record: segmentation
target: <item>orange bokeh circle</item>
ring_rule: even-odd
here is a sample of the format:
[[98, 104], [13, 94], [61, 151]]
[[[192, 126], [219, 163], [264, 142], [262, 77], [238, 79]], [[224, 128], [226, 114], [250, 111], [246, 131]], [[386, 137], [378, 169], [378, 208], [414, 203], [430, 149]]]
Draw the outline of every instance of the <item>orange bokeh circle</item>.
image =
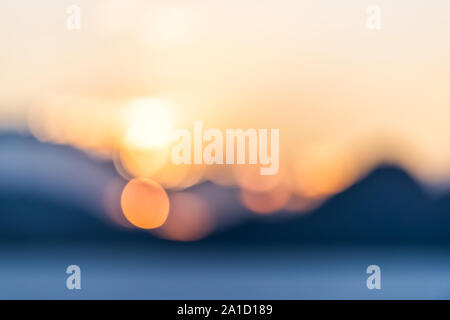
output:
[[167, 194], [163, 188], [156, 182], [152, 180], [139, 178], [131, 180], [125, 187], [122, 192], [121, 201], [122, 212], [129, 222], [140, 228], [147, 229], [153, 229], [162, 226], [165, 222], [169, 213], [169, 199]]

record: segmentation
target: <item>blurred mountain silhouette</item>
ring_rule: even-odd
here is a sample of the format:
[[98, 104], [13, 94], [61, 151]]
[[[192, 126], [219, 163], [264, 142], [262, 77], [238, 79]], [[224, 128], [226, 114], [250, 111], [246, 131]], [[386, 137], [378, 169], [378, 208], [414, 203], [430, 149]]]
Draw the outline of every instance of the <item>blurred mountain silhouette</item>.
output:
[[422, 242], [450, 240], [450, 195], [444, 200], [434, 202], [414, 179], [400, 168], [394, 165], [381, 165], [365, 177], [343, 192], [332, 197], [316, 210], [304, 215], [298, 215], [279, 221], [255, 221], [246, 223], [232, 230], [223, 232], [215, 237], [230, 240], [268, 242], [288, 242], [292, 243], [305, 242], [352, 242], [356, 243], [367, 242]]
[[[446, 243], [450, 245], [450, 194], [435, 199], [426, 192], [416, 180], [400, 167], [393, 165], [381, 165], [346, 190], [334, 196], [312, 212], [305, 214], [297, 214], [293, 213], [263, 217], [251, 213], [246, 209], [239, 206], [232, 206], [234, 216], [243, 215], [247, 220], [220, 230], [200, 242], [207, 244], [277, 244], [296, 245], [306, 243], [326, 243], [332, 244], [340, 242], [353, 243]], [[76, 193], [77, 188], [84, 188], [85, 184], [91, 186], [97, 182], [96, 189], [104, 188], [104, 184], [97, 184], [101, 180], [108, 181], [111, 164], [107, 163], [99, 164], [81, 152], [69, 147], [44, 144], [32, 138], [13, 135], [2, 135], [0, 139], [0, 150], [10, 150], [0, 154], [0, 242], [25, 240], [30, 241], [62, 241], [66, 240], [85, 241], [113, 240], [117, 241], [128, 240], [146, 242], [157, 241], [148, 232], [119, 227], [95, 211], [96, 206], [85, 206], [69, 201], [54, 189], [56, 195], [51, 197], [52, 189], [46, 191], [44, 196], [27, 185], [35, 185], [37, 189], [43, 187], [35, 181], [30, 181], [26, 175], [19, 175], [29, 163], [11, 163], [15, 158], [10, 155], [20, 151], [20, 158], [29, 157], [29, 150], [33, 149], [34, 155], [40, 150], [53, 157], [65, 157], [61, 172], [69, 171], [68, 180], [80, 173], [87, 164], [90, 169], [88, 177], [68, 187], [72, 193]], [[235, 191], [207, 183], [192, 188], [202, 196], [203, 191], [208, 198], [222, 197]], [[8, 186], [13, 179], [19, 180], [11, 191]], [[96, 171], [102, 171], [105, 167], [109, 168], [100, 175], [96, 175]], [[23, 191], [16, 187], [23, 184], [27, 184]], [[62, 184], [51, 187], [60, 189]], [[35, 157], [33, 161], [42, 161]], [[48, 178], [56, 179], [60, 175]], [[14, 167], [18, 173], [14, 175]], [[86, 164], [80, 166], [80, 161]], [[97, 194], [103, 194], [103, 189]]]
[[111, 238], [115, 236], [120, 236], [121, 232], [108, 222], [100, 220], [97, 216], [80, 208], [65, 205], [56, 201], [38, 198], [33, 195], [26, 195], [22, 194], [17, 196], [0, 196], [0, 239], [49, 240], [63, 238], [77, 240], [101, 238]]

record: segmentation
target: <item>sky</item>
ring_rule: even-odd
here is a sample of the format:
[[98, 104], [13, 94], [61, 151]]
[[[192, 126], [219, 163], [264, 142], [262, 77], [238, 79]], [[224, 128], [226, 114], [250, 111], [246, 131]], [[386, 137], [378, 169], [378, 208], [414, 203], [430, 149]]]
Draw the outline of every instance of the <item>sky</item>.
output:
[[[123, 149], [123, 134], [131, 124], [125, 122], [122, 111], [140, 99], [163, 99], [163, 107], [171, 110], [171, 127], [191, 128], [194, 120], [202, 120], [208, 128], [280, 128], [281, 172], [290, 172], [299, 193], [311, 195], [337, 192], [369, 166], [383, 159], [397, 160], [428, 184], [450, 181], [450, 89], [450, 45], [447, 40], [450, 33], [450, 4], [446, 1], [405, 0], [379, 1], [346, 0], [340, 1], [252, 1], [248, 0], [212, 1], [121, 1], [113, 0], [43, 1], [2, 0], [0, 14], [0, 127], [29, 130], [39, 138], [91, 150]], [[68, 30], [66, 7], [73, 4], [81, 7], [81, 30]], [[369, 30], [366, 25], [368, 5], [381, 7], [381, 30]], [[136, 165], [137, 156], [126, 150], [120, 156], [126, 171], [141, 175], [145, 169]]]

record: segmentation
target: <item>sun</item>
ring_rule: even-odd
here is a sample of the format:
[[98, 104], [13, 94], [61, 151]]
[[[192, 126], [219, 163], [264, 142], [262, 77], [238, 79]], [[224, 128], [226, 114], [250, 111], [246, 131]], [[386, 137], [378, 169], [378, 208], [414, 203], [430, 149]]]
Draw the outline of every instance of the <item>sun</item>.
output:
[[161, 99], [155, 99], [141, 99], [132, 101], [127, 108], [126, 116], [127, 128], [125, 136], [125, 142], [128, 147], [140, 149], [149, 149], [164, 146], [170, 143], [170, 138], [172, 127], [172, 121], [171, 116], [167, 102]]

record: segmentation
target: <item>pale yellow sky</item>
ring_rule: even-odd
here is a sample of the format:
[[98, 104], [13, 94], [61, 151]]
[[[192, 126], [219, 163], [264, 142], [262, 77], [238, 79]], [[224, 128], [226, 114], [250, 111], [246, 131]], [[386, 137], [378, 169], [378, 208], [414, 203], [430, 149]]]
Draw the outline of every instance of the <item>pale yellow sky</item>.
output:
[[[357, 159], [377, 156], [376, 148], [385, 148], [399, 157], [419, 175], [432, 181], [450, 178], [450, 45], [447, 39], [450, 34], [449, 1], [402, 0], [390, 1], [332, 0], [253, 1], [245, 0], [217, 1], [209, 0], [187, 1], [101, 0], [55, 1], [3, 0], [0, 6], [0, 111], [1, 125], [25, 123], [25, 109], [44, 98], [69, 94], [83, 98], [118, 102], [145, 97], [168, 97], [176, 102], [175, 125], [190, 126], [195, 119], [203, 120], [207, 126], [225, 128], [280, 128], [282, 146], [286, 153], [296, 153], [293, 157], [301, 157], [303, 149], [308, 150], [313, 146], [336, 149]], [[82, 28], [78, 31], [67, 31], [65, 9], [70, 3], [81, 6]], [[382, 10], [380, 31], [369, 30], [366, 26], [367, 5], [378, 4]], [[80, 109], [89, 115], [93, 107], [80, 105]], [[121, 103], [110, 103], [112, 108]]]

